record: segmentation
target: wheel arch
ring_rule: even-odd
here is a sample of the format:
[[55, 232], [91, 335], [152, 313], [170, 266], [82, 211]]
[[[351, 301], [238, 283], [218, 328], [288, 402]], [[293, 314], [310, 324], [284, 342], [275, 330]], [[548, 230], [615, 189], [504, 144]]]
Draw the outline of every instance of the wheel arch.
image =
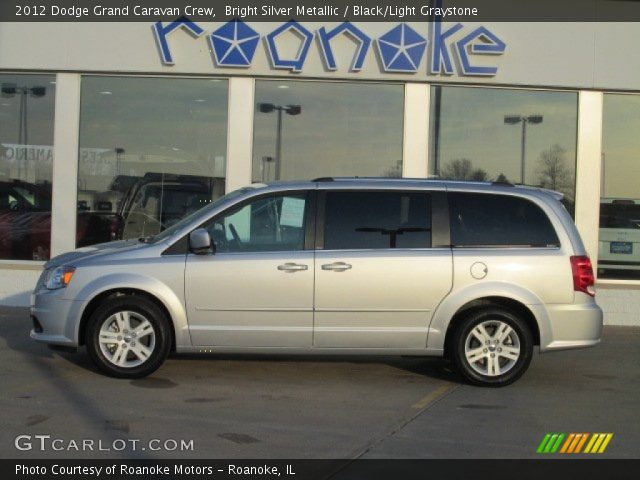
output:
[[520, 318], [525, 322], [532, 334], [534, 341], [534, 345], [540, 345], [540, 331], [537, 319], [531, 309], [524, 304], [512, 298], [497, 296], [489, 296], [475, 299], [468, 302], [460, 307], [453, 316], [447, 326], [444, 339], [444, 356], [448, 356], [450, 352], [450, 346], [454, 331], [458, 324], [467, 316], [472, 313], [486, 309], [495, 308], [507, 310]]
[[78, 345], [85, 345], [85, 337], [88, 320], [97, 309], [106, 301], [110, 299], [126, 296], [135, 296], [144, 298], [150, 301], [163, 311], [169, 321], [169, 325], [171, 334], [171, 350], [175, 352], [176, 344], [176, 327], [171, 313], [165, 304], [158, 298], [147, 291], [135, 288], [118, 287], [99, 292], [87, 304], [82, 312], [81, 318], [78, 331]]
[[497, 282], [492, 282], [481, 285], [473, 285], [458, 292], [444, 299], [434, 312], [430, 323], [427, 344], [428, 350], [445, 353], [448, 337], [456, 323], [467, 314], [474, 310], [493, 307], [506, 309], [522, 317], [529, 327], [537, 345], [546, 341], [550, 331], [549, 319], [544, 304], [535, 294], [519, 286]]

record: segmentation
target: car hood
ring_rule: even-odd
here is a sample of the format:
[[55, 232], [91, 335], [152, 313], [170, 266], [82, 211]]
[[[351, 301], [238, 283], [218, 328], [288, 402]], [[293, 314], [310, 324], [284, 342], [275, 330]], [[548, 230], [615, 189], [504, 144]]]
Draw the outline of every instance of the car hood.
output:
[[57, 256], [47, 262], [44, 267], [46, 269], [56, 267], [62, 265], [77, 264], [80, 260], [84, 261], [90, 258], [93, 259], [98, 257], [102, 257], [116, 253], [119, 254], [151, 246], [149, 244], [143, 243], [136, 239], [129, 239], [98, 244], [77, 249]]

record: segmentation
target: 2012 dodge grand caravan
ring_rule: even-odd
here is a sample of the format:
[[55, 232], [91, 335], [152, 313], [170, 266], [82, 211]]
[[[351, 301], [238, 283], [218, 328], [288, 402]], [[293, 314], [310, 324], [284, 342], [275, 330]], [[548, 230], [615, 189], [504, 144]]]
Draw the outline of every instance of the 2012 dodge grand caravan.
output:
[[601, 340], [602, 312], [594, 300], [594, 279], [591, 264], [574, 223], [560, 201], [562, 195], [540, 189], [499, 184], [399, 179], [322, 179], [310, 182], [262, 184], [244, 188], [224, 196], [152, 238], [103, 244], [58, 256], [47, 263], [32, 297], [33, 339], [58, 346], [85, 346], [92, 360], [105, 373], [119, 377], [141, 377], [154, 372], [171, 352], [215, 352], [432, 355], [449, 357], [465, 378], [476, 384], [498, 386], [513, 382], [527, 370], [535, 344], [544, 351], [593, 346]]

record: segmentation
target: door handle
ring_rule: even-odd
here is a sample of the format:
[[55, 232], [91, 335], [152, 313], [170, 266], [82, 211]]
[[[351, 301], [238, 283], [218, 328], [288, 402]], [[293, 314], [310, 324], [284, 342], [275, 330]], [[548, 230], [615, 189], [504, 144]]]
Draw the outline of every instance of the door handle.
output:
[[340, 272], [348, 270], [352, 268], [352, 265], [344, 262], [333, 262], [335, 263], [325, 264], [321, 266], [322, 270], [324, 270], [335, 271]]
[[280, 271], [283, 271], [289, 273], [308, 270], [308, 266], [303, 264], [298, 264], [290, 262], [289, 262], [282, 265], [280, 265], [276, 268]]

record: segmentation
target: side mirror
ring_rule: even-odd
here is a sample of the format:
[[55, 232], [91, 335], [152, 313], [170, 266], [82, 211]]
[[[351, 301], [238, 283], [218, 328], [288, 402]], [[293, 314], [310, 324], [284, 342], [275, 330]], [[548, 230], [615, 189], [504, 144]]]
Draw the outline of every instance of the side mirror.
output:
[[189, 235], [189, 250], [193, 253], [197, 255], [204, 255], [209, 254], [214, 252], [211, 237], [209, 233], [205, 228], [199, 228], [192, 231]]

